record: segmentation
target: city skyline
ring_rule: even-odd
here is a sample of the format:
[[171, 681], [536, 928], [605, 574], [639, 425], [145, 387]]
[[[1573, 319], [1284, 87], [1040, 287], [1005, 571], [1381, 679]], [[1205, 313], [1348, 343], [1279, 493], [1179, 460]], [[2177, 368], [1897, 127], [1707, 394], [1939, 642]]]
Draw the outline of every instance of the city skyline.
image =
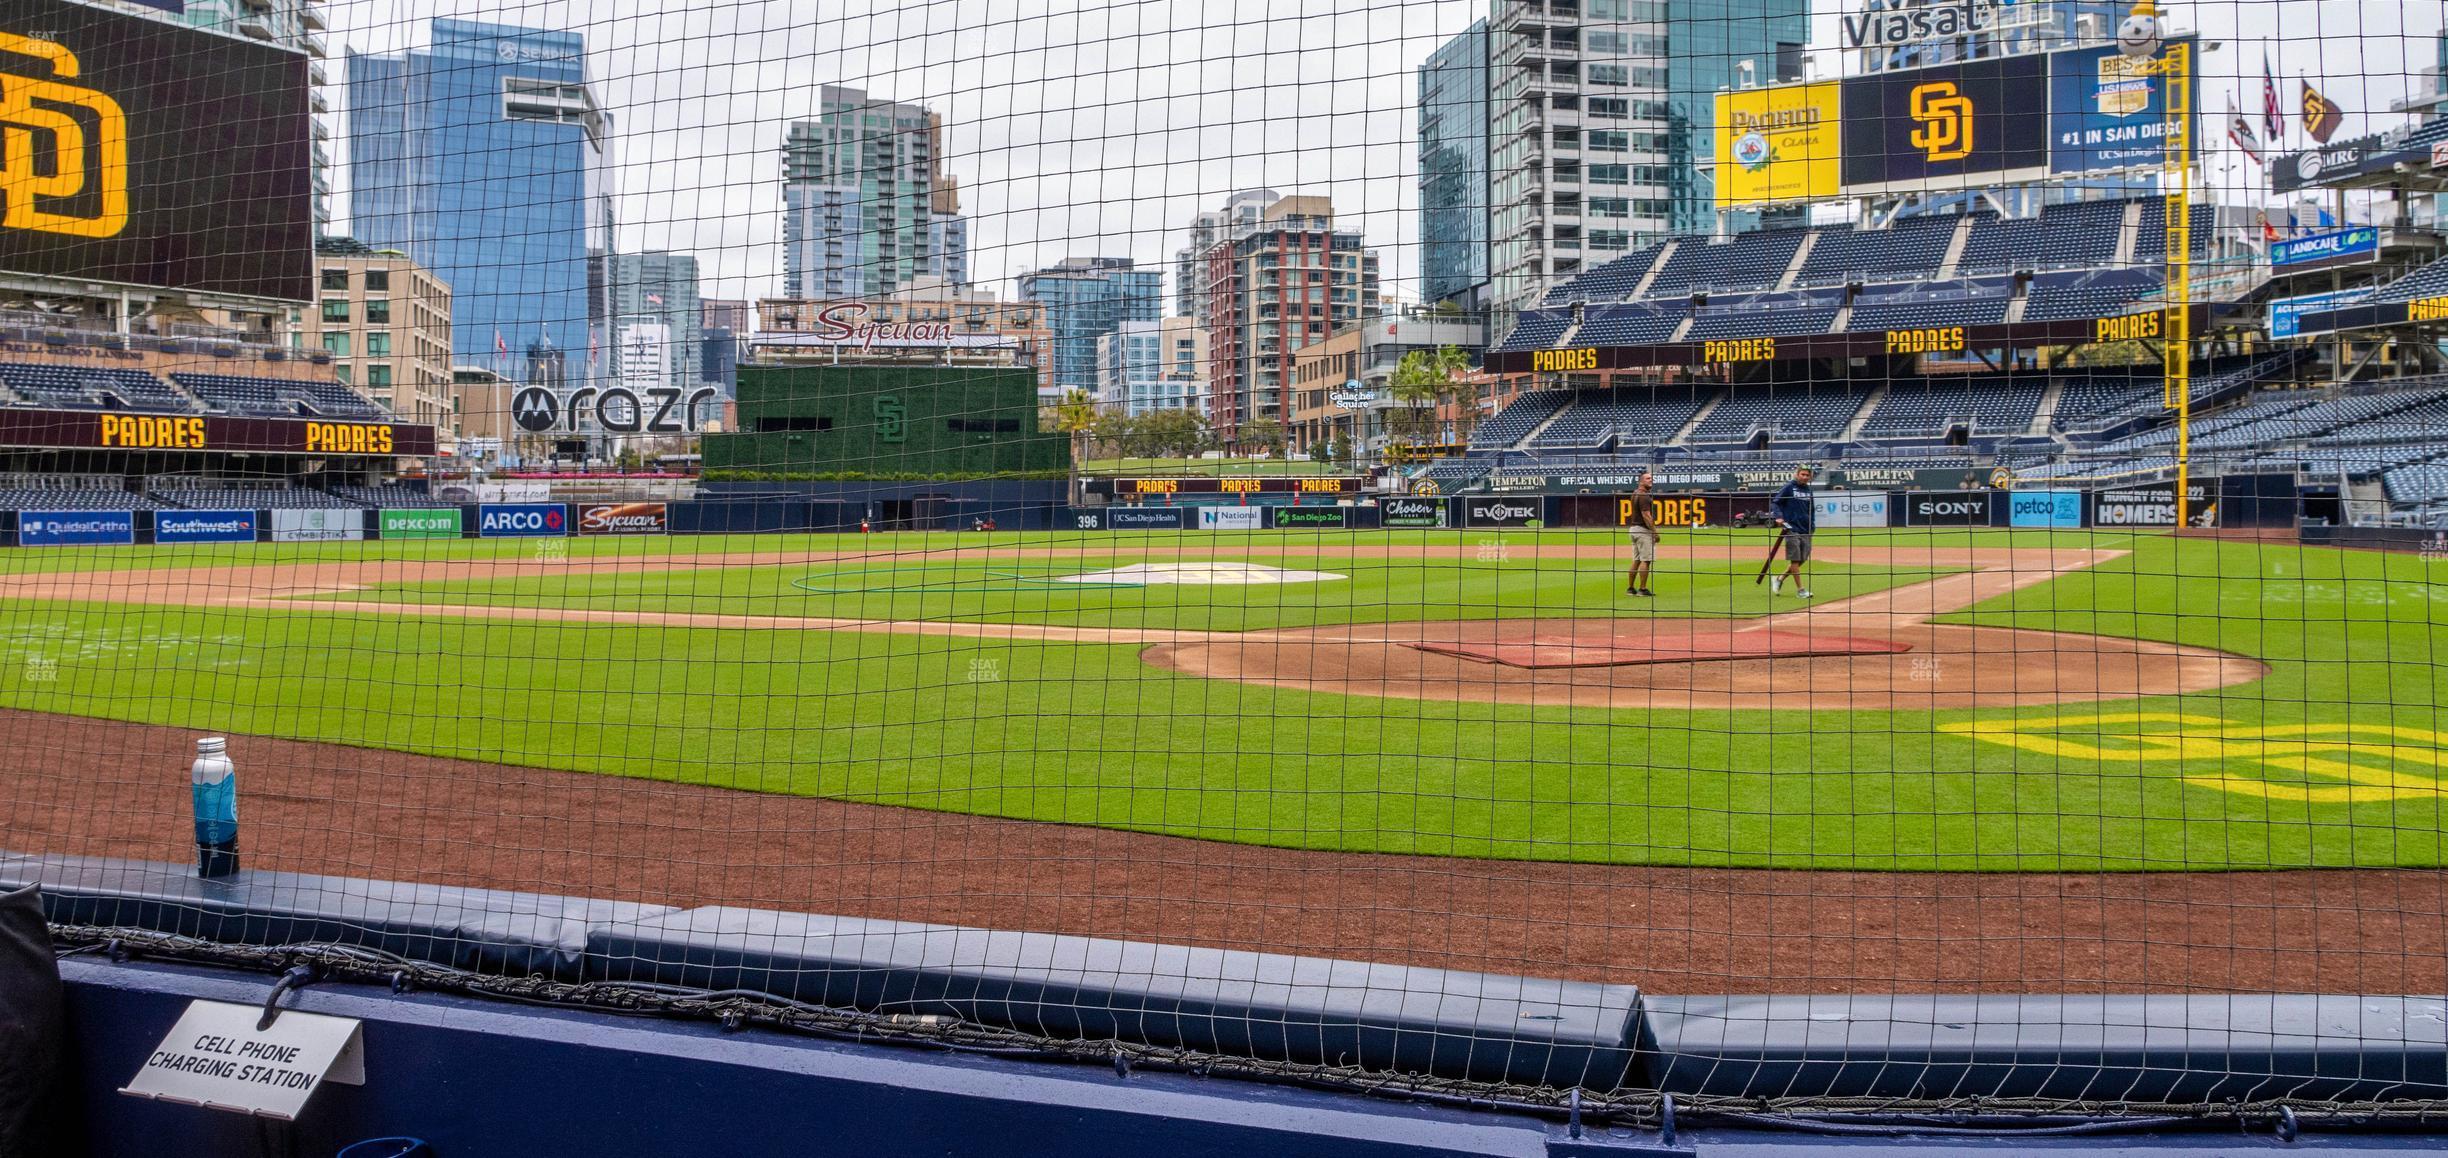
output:
[[[1388, 291], [1416, 299], [1420, 273], [1415, 69], [1438, 46], [1487, 13], [1488, 5], [1445, 1], [1316, 10], [1276, 2], [1191, 6], [1170, 0], [1116, 8], [1060, 3], [1024, 20], [994, 19], [978, 0], [961, 0], [916, 12], [868, 3], [813, 23], [779, 10], [733, 6], [616, 7], [594, 0], [508, 5], [342, 2], [330, 5], [332, 54], [421, 47], [425, 17], [445, 13], [574, 31], [588, 40], [588, 74], [616, 125], [611, 160], [620, 252], [661, 249], [698, 255], [707, 297], [766, 297], [783, 289], [777, 146], [789, 122], [814, 115], [821, 86], [863, 87], [880, 98], [930, 106], [944, 117], [946, 169], [959, 173], [973, 256], [972, 282], [994, 286], [1074, 252], [1109, 253], [1168, 270], [1187, 221], [1245, 187], [1334, 197], [1340, 220], [1385, 253]], [[2288, 97], [2297, 74], [2315, 77], [2351, 114], [2346, 136], [2394, 124], [2386, 106], [2430, 60], [2437, 14], [2316, 0], [2289, 4], [2283, 30], [2270, 3], [2178, 4], [2175, 16], [2226, 47], [2206, 58], [2205, 112], [2220, 115], [2230, 89], [2252, 98], [2264, 48]], [[1811, 56], [1821, 76], [1834, 75], [1837, 16], [1860, 5], [1811, 4]], [[335, 196], [336, 233], [353, 229], [354, 190]], [[2361, 27], [2362, 35], [2326, 36], [2324, 30]]]

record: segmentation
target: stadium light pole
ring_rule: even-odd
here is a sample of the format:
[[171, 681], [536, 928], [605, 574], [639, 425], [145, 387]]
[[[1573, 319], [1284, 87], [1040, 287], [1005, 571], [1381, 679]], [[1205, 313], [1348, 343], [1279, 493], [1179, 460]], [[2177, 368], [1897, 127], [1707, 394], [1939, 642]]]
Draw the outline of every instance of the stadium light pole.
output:
[[2194, 151], [2191, 116], [2192, 45], [2182, 42], [2168, 44], [2155, 0], [2138, 0], [2131, 13], [2118, 27], [2116, 42], [2121, 53], [2134, 60], [2141, 75], [2164, 77], [2165, 134], [2163, 142], [2164, 260], [2163, 404], [2176, 411], [2174, 508], [2178, 530], [2189, 526], [2190, 360], [2191, 348], [2190, 221], [2191, 175]]

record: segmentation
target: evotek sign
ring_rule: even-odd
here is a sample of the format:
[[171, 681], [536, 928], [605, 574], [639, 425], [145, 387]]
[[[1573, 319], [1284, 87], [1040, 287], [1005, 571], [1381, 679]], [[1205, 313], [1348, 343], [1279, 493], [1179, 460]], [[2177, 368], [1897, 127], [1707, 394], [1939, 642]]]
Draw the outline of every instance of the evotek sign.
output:
[[488, 504], [479, 507], [479, 534], [484, 537], [556, 537], [567, 534], [566, 508], [560, 504]]
[[1857, 16], [1840, 17], [1841, 32], [1845, 48], [1891, 48], [1930, 41], [1964, 37], [1991, 29], [1996, 25], [1999, 6], [1997, 0], [1962, 0], [1958, 3], [1936, 4], [1918, 8], [1865, 12]]
[[1537, 499], [1524, 500], [1471, 498], [1465, 501], [1465, 525], [1474, 528], [1534, 527], [1539, 525], [1541, 508]]

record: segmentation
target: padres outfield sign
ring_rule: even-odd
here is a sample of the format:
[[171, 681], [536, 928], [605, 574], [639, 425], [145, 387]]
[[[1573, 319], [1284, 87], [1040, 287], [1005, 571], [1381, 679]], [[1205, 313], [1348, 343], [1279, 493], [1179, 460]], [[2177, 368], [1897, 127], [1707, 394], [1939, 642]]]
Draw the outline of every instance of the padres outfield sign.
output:
[[289, 453], [334, 456], [384, 456], [427, 457], [436, 453], [435, 431], [432, 426], [377, 422], [335, 422], [211, 415], [138, 415], [0, 408], [0, 447], [33, 447], [107, 450], [180, 450], [258, 453]]

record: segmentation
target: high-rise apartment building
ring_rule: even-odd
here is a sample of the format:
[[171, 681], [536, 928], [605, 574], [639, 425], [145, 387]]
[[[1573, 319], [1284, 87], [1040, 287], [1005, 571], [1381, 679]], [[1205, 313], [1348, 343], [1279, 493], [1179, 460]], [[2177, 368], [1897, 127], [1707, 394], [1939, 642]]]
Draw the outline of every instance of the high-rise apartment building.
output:
[[1221, 209], [1202, 212], [1192, 219], [1187, 229], [1188, 242], [1175, 256], [1175, 315], [1202, 319], [1205, 315], [1204, 291], [1206, 284], [1205, 258], [1209, 249], [1235, 230], [1253, 227], [1267, 207], [1281, 198], [1275, 190], [1251, 189], [1233, 193]]
[[1164, 280], [1160, 270], [1139, 270], [1129, 257], [1066, 258], [1055, 265], [1018, 276], [1019, 297], [1045, 304], [1048, 327], [1053, 331], [1053, 375], [1057, 387], [1092, 389], [1097, 377], [1099, 340], [1126, 322], [1151, 322], [1164, 316]]
[[1807, 0], [1497, 0], [1487, 25], [1491, 193], [1489, 229], [1491, 298], [1501, 307], [1519, 307], [1554, 280], [1617, 257], [1669, 233], [1707, 233], [1717, 228], [1713, 183], [1701, 162], [1714, 156], [1714, 101], [1718, 90], [1799, 73], [1808, 31]]
[[1482, 306], [1489, 279], [1490, 168], [1488, 27], [1483, 19], [1439, 48], [1418, 71], [1419, 105], [1420, 299], [1426, 302], [1451, 302], [1470, 310]]
[[650, 250], [644, 253], [615, 255], [611, 260], [610, 282], [617, 349], [615, 375], [633, 389], [657, 385], [693, 392], [701, 377], [703, 310], [699, 296], [699, 266], [693, 255]]
[[318, 304], [308, 316], [306, 341], [331, 354], [336, 378], [363, 391], [404, 420], [433, 425], [444, 432], [458, 429], [452, 366], [452, 290], [401, 252], [375, 250], [353, 239], [327, 237], [317, 241]]
[[134, 10], [194, 27], [207, 28], [302, 51], [307, 57], [311, 135], [311, 184], [315, 232], [319, 236], [329, 231], [331, 220], [331, 130], [326, 120], [331, 108], [323, 90], [327, 84], [324, 0], [188, 0], [174, 12], [153, 4], [142, 4]]
[[1189, 317], [1169, 317], [1150, 321], [1127, 321], [1098, 339], [1095, 396], [1098, 407], [1136, 417], [1164, 409], [1204, 410], [1205, 378], [1208, 368], [1207, 332]]
[[1319, 196], [1288, 196], [1273, 201], [1248, 226], [1235, 226], [1206, 250], [1201, 300], [1207, 310], [1202, 320], [1209, 337], [1208, 414], [1219, 438], [1231, 445], [1245, 422], [1285, 419], [1284, 401], [1292, 382], [1293, 352], [1327, 338], [1338, 326], [1375, 312], [1380, 304], [1380, 257], [1365, 248], [1361, 234], [1336, 230], [1330, 199]]
[[[375, 248], [400, 250], [452, 288], [454, 360], [528, 382], [534, 366], [569, 377], [592, 377], [602, 369], [570, 364], [565, 351], [591, 351], [610, 341], [605, 261], [611, 247], [612, 214], [606, 154], [611, 126], [586, 81], [583, 40], [578, 34], [436, 18], [427, 49], [348, 57], [351, 218], [355, 237]], [[548, 357], [520, 357], [533, 347]]]
[[941, 119], [921, 106], [874, 99], [859, 89], [827, 85], [820, 90], [818, 118], [789, 125], [784, 146], [783, 169], [785, 296], [800, 299], [860, 298], [892, 294], [920, 278], [933, 278], [956, 287], [969, 283], [967, 221], [960, 216], [957, 184], [943, 172]]

